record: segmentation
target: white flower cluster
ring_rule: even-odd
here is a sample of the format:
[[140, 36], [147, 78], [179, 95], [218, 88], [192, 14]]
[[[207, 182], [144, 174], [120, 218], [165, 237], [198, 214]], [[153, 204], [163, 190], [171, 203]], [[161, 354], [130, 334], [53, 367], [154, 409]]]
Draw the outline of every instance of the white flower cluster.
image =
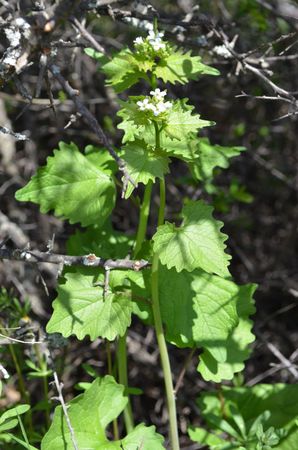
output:
[[219, 46], [215, 46], [212, 51], [219, 56], [221, 56], [225, 58], [226, 59], [228, 59], [232, 57], [232, 53], [229, 50], [225, 45], [217, 45]]
[[147, 97], [143, 100], [137, 102], [137, 105], [141, 111], [152, 111], [154, 116], [157, 116], [165, 112], [172, 107], [172, 102], [168, 101], [164, 102], [164, 97], [166, 96], [167, 92], [166, 90], [162, 91], [158, 88], [153, 91], [150, 91], [151, 98]]
[[166, 44], [162, 41], [163, 35], [164, 37], [164, 32], [156, 32], [153, 30], [153, 26], [152, 25], [152, 29], [149, 30], [148, 35], [145, 39], [141, 37], [137, 37], [134, 41], [134, 43], [136, 47], [144, 45], [145, 43], [149, 43], [149, 44], [154, 50], [155, 51], [159, 51], [160, 49], [164, 49], [166, 48]]

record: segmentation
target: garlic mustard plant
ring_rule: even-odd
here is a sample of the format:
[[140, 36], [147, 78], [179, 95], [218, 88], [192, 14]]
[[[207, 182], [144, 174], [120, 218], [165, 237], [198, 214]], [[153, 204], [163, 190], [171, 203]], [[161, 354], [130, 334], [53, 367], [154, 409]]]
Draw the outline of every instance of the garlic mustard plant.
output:
[[[139, 36], [133, 41], [132, 49], [126, 48], [117, 53], [110, 59], [92, 49], [87, 49], [86, 53], [98, 60], [109, 85], [121, 93], [141, 81], [147, 83], [149, 95], [127, 96], [126, 102], [119, 99], [118, 128], [124, 133], [118, 151], [125, 164], [130, 180], [124, 196], [129, 203], [131, 196], [139, 197], [139, 221], [135, 236], [128, 236], [113, 229], [110, 221], [118, 193], [116, 187], [117, 166], [105, 149], [88, 146], [82, 151], [73, 143], [61, 143], [47, 162], [15, 196], [20, 201], [29, 201], [39, 204], [43, 214], [51, 210], [55, 215], [79, 226], [67, 242], [70, 256], [89, 253], [107, 260], [124, 259], [131, 255], [136, 270], [92, 267], [72, 269], [65, 268], [57, 286], [57, 296], [53, 303], [53, 313], [47, 325], [47, 333], [60, 333], [66, 338], [73, 335], [81, 340], [87, 337], [92, 341], [101, 338], [103, 342], [116, 341], [118, 374], [113, 377], [111, 368], [106, 377], [95, 379], [85, 392], [69, 403], [68, 412], [73, 434], [69, 430], [60, 406], [56, 408], [52, 424], [42, 441], [42, 450], [59, 450], [71, 448], [74, 434], [78, 448], [99, 448], [158, 450], [164, 448], [164, 437], [157, 433], [154, 426], [136, 425], [132, 405], [128, 396], [130, 383], [127, 371], [126, 338], [133, 315], [155, 330], [163, 373], [168, 411], [170, 448], [176, 450], [180, 448], [180, 431], [177, 424], [176, 395], [167, 344], [192, 351], [197, 350], [197, 372], [204, 380], [216, 383], [231, 379], [242, 370], [250, 352], [249, 345], [254, 339], [250, 317], [254, 313], [253, 294], [256, 286], [250, 284], [238, 286], [233, 280], [229, 267], [231, 257], [226, 248], [227, 235], [222, 232], [223, 223], [214, 217], [213, 208], [202, 198], [196, 200], [186, 199], [177, 223], [166, 221], [167, 188], [165, 175], [169, 173], [172, 161], [179, 159], [186, 165], [195, 183], [206, 189], [210, 187], [215, 167], [227, 168], [229, 158], [237, 156], [245, 149], [241, 147], [223, 147], [211, 144], [207, 138], [200, 135], [202, 129], [215, 124], [211, 120], [200, 118], [187, 98], [168, 100], [166, 84], [185, 84], [204, 75], [219, 75], [217, 70], [203, 63], [201, 59], [163, 39], [165, 34], [152, 27], [146, 37]], [[151, 206], [152, 187], [155, 183], [159, 189], [159, 206], [157, 214]], [[123, 412], [127, 434], [120, 439], [117, 418]], [[150, 269], [136, 271], [141, 258], [150, 261]], [[114, 421], [114, 441], [110, 442], [105, 428]], [[156, 226], [152, 236], [148, 230], [149, 214]]]

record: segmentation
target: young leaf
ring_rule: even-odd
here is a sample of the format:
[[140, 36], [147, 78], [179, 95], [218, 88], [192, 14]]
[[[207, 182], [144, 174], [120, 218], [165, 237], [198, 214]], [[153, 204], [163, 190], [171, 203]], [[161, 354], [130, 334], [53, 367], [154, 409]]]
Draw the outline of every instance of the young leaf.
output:
[[[141, 183], [145, 185], [151, 180], [154, 182], [156, 178], [162, 179], [169, 169], [168, 170], [169, 158], [161, 156], [157, 154], [149, 148], [147, 148], [145, 142], [137, 140], [135, 142], [127, 144], [122, 148], [123, 152], [122, 158], [126, 161], [126, 166], [129, 174], [136, 184]], [[130, 183], [125, 194], [125, 198], [129, 198], [134, 188]]]
[[122, 122], [116, 127], [124, 131], [124, 135], [122, 139], [123, 144], [124, 143], [132, 141], [136, 139], [144, 139], [144, 134], [149, 135], [151, 139], [155, 138], [155, 132], [153, 123], [151, 119], [143, 112], [139, 110], [136, 103], [140, 100], [144, 100], [144, 96], [139, 96], [135, 97], [130, 97], [127, 102], [119, 101], [120, 105], [124, 107], [118, 111], [117, 115], [122, 118]]
[[201, 181], [212, 179], [215, 167], [226, 168], [229, 166], [229, 160], [230, 158], [238, 156], [241, 152], [246, 150], [245, 147], [224, 147], [217, 145], [213, 145], [210, 143], [208, 138], [200, 138], [197, 142], [197, 152], [196, 150], [197, 158], [190, 165], [192, 172], [193, 176], [198, 180], [203, 180]]
[[65, 337], [75, 334], [78, 339], [82, 339], [88, 334], [91, 340], [101, 337], [113, 340], [118, 336], [123, 336], [131, 321], [132, 304], [129, 297], [121, 292], [109, 293], [104, 300], [103, 295], [103, 275], [98, 276], [101, 286], [94, 286], [95, 282], [99, 282], [93, 275], [78, 271], [65, 274], [65, 283], [59, 285], [57, 289], [58, 296], [53, 303], [54, 312], [47, 326], [47, 333], [60, 333]]
[[[150, 450], [152, 449], [161, 450], [165, 447], [162, 447], [163, 437], [156, 433], [154, 427], [145, 427], [142, 423], [138, 426], [122, 440], [116, 441], [109, 441], [106, 436], [106, 428], [112, 421], [118, 417], [125, 407], [127, 403], [127, 399], [124, 395], [124, 386], [117, 384], [112, 376], [106, 376], [101, 379], [96, 379], [86, 391], [69, 402], [67, 411], [77, 444], [80, 449], [105, 450], [120, 450], [124, 448], [127, 450], [134, 450], [141, 448], [145, 450]], [[69, 429], [64, 415], [61, 406], [56, 407], [52, 425], [44, 437], [41, 444], [41, 450], [71, 450], [73, 446]]]
[[18, 425], [18, 416], [23, 414], [27, 412], [30, 408], [30, 404], [21, 404], [4, 412], [0, 417], [0, 433], [4, 433], [3, 432], [11, 429]]
[[189, 51], [184, 54], [182, 50], [173, 47], [171, 53], [166, 57], [160, 60], [154, 70], [155, 75], [166, 83], [169, 82], [173, 84], [178, 83], [184, 84], [192, 80], [197, 80], [199, 76], [204, 74], [211, 75], [219, 75], [219, 71], [216, 69], [202, 63], [200, 56], [191, 56], [191, 52]]
[[[290, 385], [280, 383], [276, 384], [259, 384], [252, 387], [233, 387], [221, 386], [220, 397], [218, 392], [210, 392], [202, 394], [199, 400], [199, 405], [204, 418], [212, 428], [212, 418], [214, 415], [218, 417], [223, 417], [223, 413], [226, 420], [231, 420], [229, 416], [229, 408], [223, 408], [223, 405], [230, 404], [235, 404], [246, 424], [246, 428], [249, 429], [249, 435], [251, 436], [250, 426], [256, 428], [255, 423], [259, 421], [259, 416], [264, 415], [264, 422], [262, 422], [266, 433], [272, 426], [282, 438], [276, 449], [281, 450], [292, 450], [296, 449], [298, 438], [298, 428], [295, 424], [295, 420], [298, 414], [298, 406], [297, 402], [298, 388], [298, 384]], [[266, 411], [271, 413], [265, 416]]]
[[226, 340], [238, 323], [236, 305], [243, 292], [244, 287], [239, 287], [232, 282], [213, 275], [208, 274], [200, 270], [196, 270], [191, 273], [184, 271], [177, 273], [174, 269], [168, 270], [161, 265], [159, 279], [159, 291], [162, 319], [165, 325], [167, 340], [181, 347], [190, 347], [199, 346], [209, 351], [216, 360], [223, 363], [226, 359], [227, 353]]
[[224, 439], [209, 432], [203, 428], [199, 427], [189, 427], [188, 429], [188, 433], [191, 440], [198, 443], [203, 445], [207, 445], [212, 449], [217, 450], [225, 448], [228, 449], [228, 447], [223, 447], [227, 445], [227, 443]]
[[97, 51], [92, 48], [85, 48], [84, 51], [84, 53], [100, 62], [102, 64], [106, 63], [109, 61], [108, 57], [101, 52]]
[[241, 294], [237, 299], [237, 312], [239, 319], [239, 323], [228, 338], [226, 342], [227, 354], [227, 358], [225, 362], [219, 362], [215, 360], [209, 352], [205, 350], [200, 356], [200, 362], [198, 366], [198, 370], [206, 381], [213, 381], [218, 383], [224, 380], [231, 380], [235, 373], [242, 371], [244, 367], [244, 362], [249, 356], [251, 352], [249, 345], [256, 339], [251, 330], [252, 330], [253, 323], [249, 318], [249, 316], [255, 313], [254, 303], [252, 298], [257, 285], [247, 285], [241, 287]]
[[176, 227], [175, 225], [168, 222], [158, 228], [153, 238], [154, 243], [153, 246], [154, 251], [158, 253], [162, 264], [166, 265], [169, 269], [173, 267], [179, 272], [184, 269], [190, 272], [199, 267], [209, 273], [214, 273], [224, 277], [229, 275], [228, 267], [230, 256], [224, 252], [226, 246], [224, 242], [228, 237], [219, 231], [223, 224], [212, 217], [213, 208], [201, 201], [190, 201], [182, 210], [183, 221], [180, 227]]
[[[101, 69], [105, 74], [108, 77], [107, 81], [107, 85], [113, 86], [116, 92], [121, 92], [127, 89], [131, 86], [138, 82], [140, 78], [145, 74], [138, 69], [138, 63], [135, 58], [134, 54], [128, 49], [124, 49], [115, 55], [112, 60], [104, 64]], [[153, 64], [150, 64], [147, 69], [148, 71]]]
[[7, 420], [13, 418], [17, 417], [25, 413], [29, 410], [30, 410], [30, 405], [28, 404], [21, 404], [4, 412], [0, 417], [0, 424], [1, 424]]
[[39, 168], [36, 174], [26, 186], [16, 192], [16, 199], [20, 201], [31, 201], [40, 205], [40, 209], [43, 214], [53, 209], [56, 216], [66, 218], [72, 223], [80, 222], [84, 226], [104, 222], [111, 212], [113, 208], [115, 199], [115, 188], [114, 183], [110, 177], [100, 169], [95, 167], [83, 154], [81, 154], [75, 144], [67, 144], [62, 141], [59, 145], [59, 150], [54, 150], [54, 156], [48, 158], [46, 166]]
[[186, 97], [185, 99], [177, 100], [173, 103], [173, 107], [169, 109], [167, 119], [163, 128], [164, 132], [171, 138], [181, 140], [186, 138], [184, 137], [190, 133], [196, 133], [202, 128], [208, 126], [214, 125], [214, 122], [209, 121], [200, 119], [200, 116], [197, 114], [192, 114], [194, 106], [187, 104], [188, 99]]
[[157, 122], [162, 129], [161, 135], [165, 134], [168, 139], [172, 139], [184, 141], [190, 133], [197, 133], [201, 128], [213, 125], [214, 122], [200, 119], [199, 114], [192, 114], [194, 107], [187, 104], [188, 99], [176, 100], [172, 102], [173, 106], [163, 115], [154, 119], [145, 111], [140, 111], [137, 106], [137, 101], [146, 98], [144, 96], [140, 97], [130, 97], [129, 102], [121, 102], [123, 108], [116, 114], [122, 118], [122, 122], [117, 126], [124, 131], [123, 143], [137, 139], [143, 140], [149, 145], [155, 147], [155, 129], [153, 121]]

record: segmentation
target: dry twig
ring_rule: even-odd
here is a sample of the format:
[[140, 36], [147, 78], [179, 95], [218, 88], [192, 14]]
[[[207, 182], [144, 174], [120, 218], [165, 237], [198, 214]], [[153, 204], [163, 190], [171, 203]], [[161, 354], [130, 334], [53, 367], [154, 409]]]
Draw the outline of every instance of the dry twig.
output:
[[145, 260], [139, 260], [119, 259], [115, 260], [109, 259], [104, 259], [93, 254], [78, 256], [73, 256], [49, 253], [47, 252], [33, 251], [25, 249], [16, 249], [12, 250], [4, 247], [5, 248], [0, 248], [0, 259], [19, 261], [36, 264], [41, 263], [47, 263], [56, 264], [62, 266], [74, 266], [97, 267], [101, 267], [107, 270], [121, 269], [138, 271], [150, 266], [149, 262]]

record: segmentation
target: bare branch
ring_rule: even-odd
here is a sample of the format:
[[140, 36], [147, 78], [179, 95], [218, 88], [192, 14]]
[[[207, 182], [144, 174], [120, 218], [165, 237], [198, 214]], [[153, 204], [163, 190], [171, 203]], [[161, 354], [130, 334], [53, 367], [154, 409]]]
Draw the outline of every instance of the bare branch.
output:
[[37, 250], [33, 251], [25, 249], [16, 249], [12, 250], [4, 247], [5, 248], [0, 248], [0, 259], [8, 260], [21, 261], [34, 264], [43, 263], [48, 263], [68, 266], [102, 267], [106, 270], [110, 270], [121, 269], [138, 271], [150, 266], [149, 262], [145, 260], [111, 259], [105, 259], [92, 254], [80, 256], [73, 256], [58, 254], [54, 254], [46, 252], [41, 252]]
[[74, 27], [78, 29], [81, 35], [82, 36], [87, 40], [90, 42], [90, 43], [97, 51], [105, 54], [106, 53], [105, 50], [96, 40], [88, 31], [79, 21], [79, 20], [74, 17], [73, 17], [69, 19], [71, 20], [70, 21], [74, 26]]
[[14, 137], [17, 141], [21, 141], [28, 140], [28, 137], [24, 134], [14, 132], [6, 127], [0, 126], [0, 133], [7, 134]]
[[57, 398], [61, 405], [66, 420], [67, 426], [69, 430], [72, 443], [75, 450], [79, 450], [74, 431], [71, 424], [67, 409], [67, 406], [64, 400], [62, 392], [63, 384], [59, 382], [58, 376], [56, 371], [53, 372], [54, 379], [54, 383], [56, 387], [58, 394], [58, 398]]

